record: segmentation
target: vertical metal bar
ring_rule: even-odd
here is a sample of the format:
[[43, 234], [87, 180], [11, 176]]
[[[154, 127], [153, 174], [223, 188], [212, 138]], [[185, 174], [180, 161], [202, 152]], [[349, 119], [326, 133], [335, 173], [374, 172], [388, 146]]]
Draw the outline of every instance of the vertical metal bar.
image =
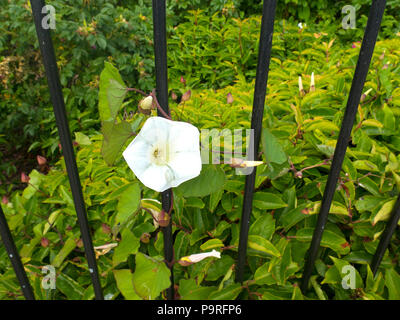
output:
[[385, 252], [390, 242], [392, 236], [397, 226], [397, 224], [400, 218], [400, 195], [399, 195], [396, 202], [394, 207], [390, 218], [382, 235], [376, 251], [371, 263], [371, 270], [373, 273], [375, 275], [381, 262]]
[[[264, 0], [263, 5], [263, 13], [261, 25], [257, 70], [252, 113], [251, 128], [254, 132], [254, 140], [250, 138], [250, 144], [253, 148], [255, 154], [251, 155], [253, 159], [257, 159], [258, 152], [261, 135], [262, 123], [268, 77], [273, 35], [276, 4], [276, 0]], [[238, 252], [238, 256], [236, 278], [236, 282], [243, 282], [244, 270], [246, 259], [249, 225], [252, 208], [252, 204], [256, 173], [256, 167], [250, 174], [246, 176], [242, 213], [240, 234]]]
[[16, 247], [15, 245], [10, 231], [5, 217], [1, 205], [0, 207], [0, 232], [1, 238], [11, 262], [24, 295], [27, 300], [35, 300], [34, 294], [25, 271]]
[[[156, 94], [159, 104], [166, 114], [170, 114], [168, 103], [168, 86], [167, 63], [167, 53], [166, 30], [166, 5], [165, 0], [152, 0], [153, 14], [154, 49], [155, 59], [156, 83]], [[167, 227], [163, 228], [164, 244], [164, 253], [167, 264], [170, 268], [171, 274], [171, 286], [167, 290], [167, 298], [170, 300], [174, 299], [174, 283], [173, 268], [170, 264], [173, 260], [173, 246], [172, 223], [170, 223]], [[172, 201], [172, 190], [169, 189], [161, 193], [162, 201], [162, 209], [169, 213]], [[159, 116], [163, 115], [158, 111]]]
[[363, 88], [367, 75], [384, 11], [387, 0], [373, 0], [370, 10], [362, 44], [349, 95], [346, 108], [332, 162], [326, 186], [324, 192], [316, 226], [306, 260], [301, 287], [301, 291], [305, 292], [308, 286], [308, 283], [312, 273], [315, 261], [326, 222], [335, 191], [337, 183], [346, 151], [350, 138], [352, 129]]
[[103, 298], [96, 260], [91, 237], [81, 186], [80, 180], [71, 139], [61, 86], [59, 78], [55, 55], [50, 33], [50, 30], [42, 27], [42, 21], [45, 16], [41, 11], [45, 4], [44, 0], [30, 0], [31, 4], [37, 35], [45, 69], [52, 102], [59, 133], [62, 148], [74, 202], [85, 250], [95, 294], [96, 299], [102, 300]]

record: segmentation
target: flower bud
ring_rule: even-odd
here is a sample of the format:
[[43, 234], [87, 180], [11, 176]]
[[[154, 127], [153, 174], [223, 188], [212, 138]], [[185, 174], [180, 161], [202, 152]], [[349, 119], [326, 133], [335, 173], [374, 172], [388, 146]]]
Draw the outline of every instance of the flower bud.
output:
[[41, 246], [45, 248], [49, 246], [49, 242], [50, 243], [48, 239], [44, 237], [42, 237], [41, 240]]
[[82, 248], [83, 246], [83, 241], [81, 238], [75, 241], [76, 242], [76, 246], [79, 248]]
[[191, 97], [191, 90], [189, 90], [183, 94], [181, 100], [182, 101], [188, 101]]
[[111, 233], [111, 229], [110, 226], [104, 223], [102, 223], [101, 228], [102, 228], [102, 232], [106, 234], [107, 234]]
[[299, 76], [298, 83], [300, 96], [304, 96], [305, 94], [304, 88], [303, 87], [302, 80], [301, 76]]
[[314, 72], [312, 72], [311, 77], [310, 88], [310, 92], [315, 92], [315, 85]]
[[167, 227], [169, 225], [170, 221], [171, 218], [169, 214], [163, 210], [162, 209], [158, 216], [158, 223], [160, 227]]
[[213, 250], [210, 252], [201, 253], [197, 254], [194, 254], [187, 256], [181, 258], [178, 262], [180, 265], [185, 266], [191, 265], [191, 264], [199, 262], [206, 258], [210, 257], [221, 258], [221, 253], [216, 251], [217, 250]]
[[261, 161], [253, 161], [245, 160], [238, 158], [233, 158], [232, 157], [230, 166], [234, 168], [245, 168], [258, 166], [262, 164], [264, 163]]
[[26, 183], [28, 183], [30, 179], [29, 176], [27, 176], [23, 171], [21, 174], [21, 182]]
[[227, 96], [227, 102], [228, 104], [232, 104], [234, 100], [232, 94], [233, 93], [228, 93]]
[[6, 195], [5, 194], [2, 198], [2, 203], [6, 205], [6, 203], [7, 205], [9, 201]]
[[360, 99], [360, 102], [363, 102], [371, 91], [372, 91], [372, 88], [371, 88], [364, 93], [362, 95]]
[[185, 85], [186, 85], [186, 79], [182, 76], [181, 75], [180, 82]]
[[37, 155], [37, 161], [40, 166], [45, 165], [47, 163], [47, 159], [46, 158], [39, 155]]
[[177, 96], [173, 91], [171, 94], [171, 96], [172, 100], [176, 101], [178, 97]]
[[149, 233], [143, 233], [140, 238], [140, 240], [141, 242], [146, 244], [149, 243], [150, 239], [150, 237], [151, 237]]
[[139, 107], [144, 110], [149, 110], [153, 108], [153, 100], [152, 96], [147, 96], [139, 102]]

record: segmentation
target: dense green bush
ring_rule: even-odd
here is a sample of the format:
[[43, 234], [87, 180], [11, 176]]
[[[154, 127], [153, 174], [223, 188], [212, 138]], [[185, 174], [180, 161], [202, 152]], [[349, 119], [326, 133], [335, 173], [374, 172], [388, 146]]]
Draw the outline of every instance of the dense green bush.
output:
[[[397, 288], [400, 284], [398, 260], [399, 233], [395, 234], [375, 280], [368, 266], [400, 187], [399, 99], [400, 65], [399, 38], [378, 42], [364, 90], [372, 89], [360, 104], [357, 118], [321, 246], [310, 288], [303, 297], [298, 287], [304, 264], [304, 258], [314, 227], [359, 50], [334, 41], [332, 36], [311, 33], [288, 26], [285, 33], [277, 33], [274, 43], [263, 127], [263, 164], [257, 169], [256, 188], [251, 222], [245, 287], [234, 282], [240, 219], [243, 197], [244, 176], [236, 175], [229, 165], [204, 165], [200, 176], [174, 189], [173, 224], [175, 259], [214, 248], [222, 252], [222, 259], [208, 259], [187, 267], [175, 263], [174, 274], [179, 296], [184, 299], [399, 299]], [[139, 183], [119, 154], [113, 167], [107, 166], [101, 154], [102, 135], [77, 133], [76, 154], [94, 245], [118, 244], [109, 251], [98, 249], [98, 262], [105, 295], [108, 299], [160, 299], [163, 290], [169, 286], [169, 272], [162, 261], [163, 237], [146, 208], [158, 208], [154, 201], [159, 195]], [[93, 294], [63, 161], [62, 159], [45, 175], [32, 170], [29, 184], [23, 191], [14, 193], [7, 205], [2, 204], [38, 299], [92, 299]], [[192, 89], [192, 99], [177, 104], [171, 101], [172, 117], [191, 123], [199, 128], [249, 128], [254, 81], [246, 78], [246, 74], [238, 72], [233, 85], [218, 89]], [[3, 247], [0, 251], [0, 298], [20, 298], [16, 279]], [[47, 264], [55, 265], [57, 273], [57, 290], [44, 290], [41, 286], [41, 267]], [[342, 286], [342, 266], [352, 263], [356, 274], [357, 290], [345, 290]], [[144, 116], [135, 113], [133, 118], [124, 120], [136, 127], [142, 123]], [[297, 83], [299, 74], [303, 79], [305, 95], [300, 94]], [[315, 73], [316, 88], [313, 92], [309, 85], [311, 71]], [[137, 111], [130, 103], [125, 106], [127, 111]], [[157, 270], [157, 278], [152, 277], [153, 272], [144, 270]], [[229, 92], [234, 100], [226, 102]], [[122, 109], [117, 119], [123, 120]], [[122, 77], [126, 84], [131, 85], [127, 78]]]
[[[133, 1], [47, 1], [56, 8], [56, 29], [52, 32], [71, 129], [89, 133], [100, 128], [96, 110], [98, 78], [106, 60], [110, 59], [119, 69], [124, 78], [132, 85], [148, 91], [154, 87], [154, 69], [152, 39], [152, 23], [151, 0]], [[47, 156], [52, 163], [59, 156], [57, 132], [29, 6], [29, 2], [23, 0], [11, 1], [2, 0], [0, 16], [0, 95], [0, 110], [4, 116], [0, 121], [0, 132], [9, 134], [7, 141], [0, 149], [5, 156], [6, 164], [1, 163], [0, 180], [4, 183], [16, 182], [17, 172], [35, 167], [35, 154]], [[167, 1], [168, 48], [170, 88], [177, 91], [185, 90], [179, 81], [182, 76], [186, 77], [190, 87], [203, 88], [220, 88], [233, 83], [237, 74], [244, 74], [249, 81], [254, 76], [258, 45], [260, 1], [207, 1], [203, 0], [177, 1]], [[292, 1], [278, 2], [277, 15], [277, 30], [285, 44], [284, 51], [272, 54], [280, 56], [291, 56], [292, 50], [296, 50], [297, 45], [284, 36], [286, 27], [295, 28], [299, 21], [307, 22], [307, 29], [313, 32], [336, 33], [339, 41], [348, 46], [352, 41], [361, 41], [368, 10], [367, 1], [360, 0], [353, 3], [357, 8], [357, 30], [342, 30], [340, 22], [342, 18], [341, 7], [348, 3], [323, 0], [311, 1]], [[399, 4], [395, 1], [389, 1], [380, 37], [391, 37], [400, 31], [398, 20]], [[11, 161], [15, 154], [19, 155], [18, 160]], [[7, 194], [15, 184], [9, 185]], [[248, 18], [255, 13], [257, 18]]]

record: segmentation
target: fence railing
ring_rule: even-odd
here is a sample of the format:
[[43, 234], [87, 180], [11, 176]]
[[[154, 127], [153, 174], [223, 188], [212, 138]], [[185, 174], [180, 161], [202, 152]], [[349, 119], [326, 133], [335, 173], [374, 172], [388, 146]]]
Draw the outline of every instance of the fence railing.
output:
[[[317, 223], [306, 259], [301, 286], [303, 293], [307, 290], [310, 277], [312, 273], [325, 226], [351, 133], [362, 91], [367, 75], [387, 0], [373, 0], [372, 3], [364, 36], [348, 99], [347, 104], [322, 201]], [[103, 299], [103, 295], [89, 226], [67, 118], [50, 30], [42, 27], [41, 22], [44, 16], [42, 9], [45, 5], [44, 0], [30, 0], [41, 53], [45, 70], [64, 157], [86, 256], [96, 299]], [[251, 126], [254, 131], [254, 138], [250, 142], [254, 147], [254, 154], [250, 156], [256, 159], [261, 133], [273, 34], [276, 4], [276, 0], [264, 0], [255, 88]], [[156, 75], [156, 92], [159, 103], [165, 113], [169, 115], [168, 98], [167, 69], [166, 15], [165, 0], [153, 0], [154, 44]], [[236, 271], [236, 282], [243, 282], [250, 220], [255, 181], [256, 169], [246, 177]], [[35, 297], [17, 250], [3, 212], [0, 206], [0, 234], [25, 298], [31, 300]], [[371, 263], [371, 270], [376, 273], [400, 218], [400, 195], [399, 195]], [[171, 270], [171, 286], [167, 291], [167, 299], [174, 299], [174, 281], [171, 263], [173, 259], [173, 244], [172, 229], [171, 224], [163, 229], [165, 261]], [[169, 211], [172, 201], [172, 192], [170, 188], [161, 194], [163, 210]]]

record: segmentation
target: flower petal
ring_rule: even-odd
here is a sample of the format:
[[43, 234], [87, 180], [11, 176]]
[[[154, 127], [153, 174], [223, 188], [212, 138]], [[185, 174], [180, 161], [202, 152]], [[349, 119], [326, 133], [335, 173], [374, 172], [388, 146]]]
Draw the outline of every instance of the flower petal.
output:
[[140, 176], [137, 176], [142, 183], [146, 186], [158, 192], [162, 192], [170, 188], [171, 188], [171, 182], [174, 178], [174, 174], [169, 167], [165, 166], [160, 166], [152, 164], [142, 173], [140, 173]]

